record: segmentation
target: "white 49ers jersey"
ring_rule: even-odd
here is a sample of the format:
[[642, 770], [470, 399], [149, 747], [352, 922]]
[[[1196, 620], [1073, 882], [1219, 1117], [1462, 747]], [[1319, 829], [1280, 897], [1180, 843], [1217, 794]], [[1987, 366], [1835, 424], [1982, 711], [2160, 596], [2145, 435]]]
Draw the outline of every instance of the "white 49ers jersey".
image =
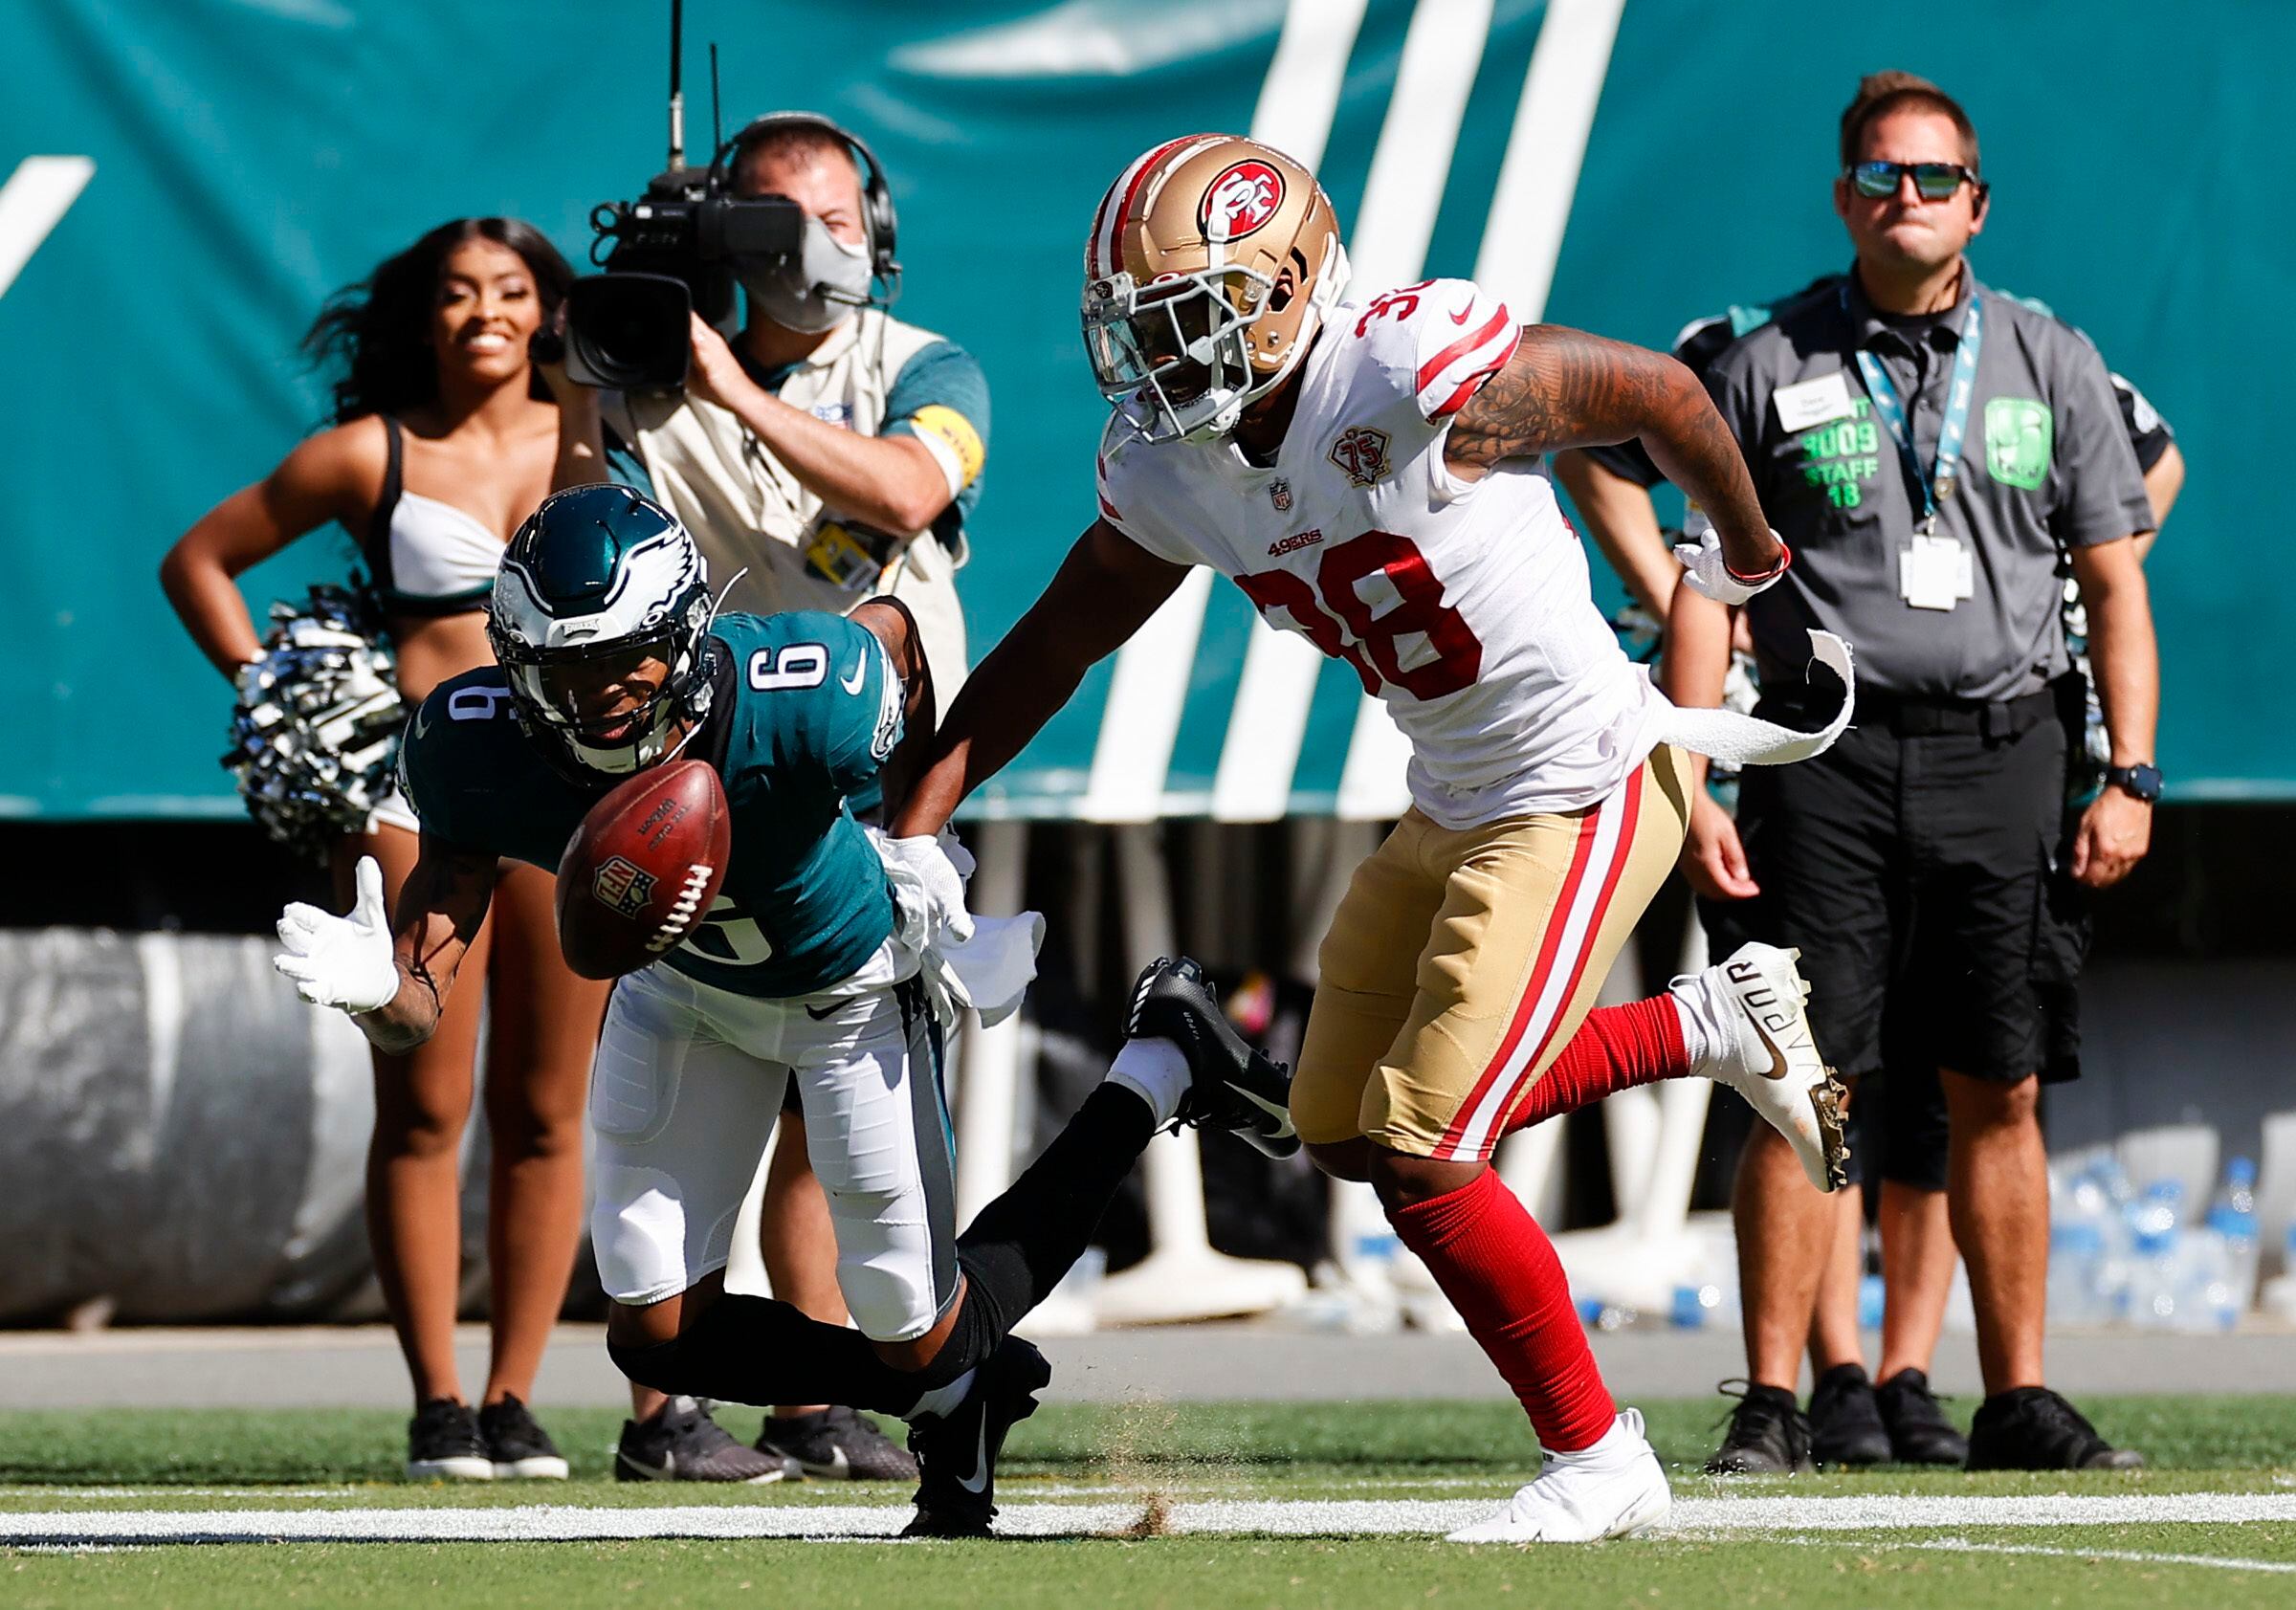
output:
[[1477, 483], [1454, 477], [1442, 459], [1452, 416], [1513, 355], [1521, 332], [1502, 303], [1466, 280], [1437, 279], [1334, 309], [1299, 371], [1297, 408], [1273, 464], [1253, 465], [1231, 441], [1145, 443], [1119, 415], [1105, 432], [1098, 464], [1101, 515], [1123, 535], [1171, 562], [1209, 565], [1236, 581], [1270, 625], [1305, 634], [1327, 655], [1347, 660], [1412, 743], [1409, 786], [1419, 808], [1445, 827], [1461, 827], [1514, 815], [1580, 809], [1605, 800], [1652, 749], [1667, 704], [1624, 654], [1592, 601], [1586, 558], [1545, 476], [1531, 462], [1504, 461]]

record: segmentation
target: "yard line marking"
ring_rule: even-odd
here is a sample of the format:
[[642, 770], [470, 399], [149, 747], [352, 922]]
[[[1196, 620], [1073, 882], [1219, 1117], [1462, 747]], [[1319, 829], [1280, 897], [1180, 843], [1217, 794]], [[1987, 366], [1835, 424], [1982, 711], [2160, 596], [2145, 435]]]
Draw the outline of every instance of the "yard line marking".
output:
[[[1955, 1537], [1920, 1541], [1869, 1543], [1864, 1546], [1889, 1551], [1912, 1551], [2042, 1556], [2152, 1564], [2173, 1564], [2233, 1571], [2296, 1575], [2296, 1562], [2207, 1555], [2115, 1550], [2096, 1550], [2047, 1546], [1984, 1543]], [[1843, 1547], [1835, 1538], [1783, 1537], [1773, 1541], [1800, 1546]]]
[[[764, 1505], [732, 1507], [588, 1508], [563, 1505], [472, 1509], [55, 1511], [0, 1514], [0, 1546], [285, 1542], [568, 1541], [651, 1538], [891, 1538], [911, 1515], [907, 1504]], [[2012, 1528], [2177, 1523], [2226, 1524], [2296, 1520], [2296, 1493], [2208, 1493], [2009, 1497], [1692, 1498], [1678, 1500], [1667, 1524], [1646, 1535], [1663, 1538], [1784, 1533], [1808, 1546], [1825, 1546], [1811, 1534], [1882, 1533], [1957, 1528]], [[1306, 1536], [1408, 1535], [1445, 1533], [1489, 1513], [1494, 1500], [1347, 1500], [1253, 1499], [1189, 1502], [1164, 1507], [1163, 1522], [1174, 1533]], [[998, 1527], [1007, 1535], [1071, 1536], [1122, 1533], [1139, 1522], [1147, 1497], [1081, 1504], [1028, 1502], [1006, 1505]], [[1885, 1545], [2003, 1552], [2026, 1546], [1977, 1544], [1953, 1538]], [[2096, 1556], [2206, 1564], [2219, 1556], [2096, 1552]], [[2271, 1561], [2220, 1568], [2289, 1570]]]

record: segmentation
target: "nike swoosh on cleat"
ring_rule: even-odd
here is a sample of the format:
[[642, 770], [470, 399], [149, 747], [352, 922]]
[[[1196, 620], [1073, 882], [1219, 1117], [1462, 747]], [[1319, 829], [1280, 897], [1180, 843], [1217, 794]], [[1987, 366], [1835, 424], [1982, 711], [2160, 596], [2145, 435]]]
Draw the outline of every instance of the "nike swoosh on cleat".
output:
[[1251, 1092], [1229, 1082], [1226, 1087], [1233, 1092], [1277, 1120], [1283, 1127], [1278, 1136], [1291, 1134], [1291, 1121], [1288, 1109], [1279, 1107]]
[[981, 1423], [975, 1472], [970, 1478], [959, 1478], [959, 1486], [968, 1492], [977, 1495], [983, 1493], [989, 1479], [989, 1473], [985, 1449], [986, 1417], [984, 1412]]
[[857, 661], [850, 677], [839, 677], [839, 684], [845, 693], [850, 695], [857, 694], [861, 689], [865, 676], [867, 661], [865, 657]]

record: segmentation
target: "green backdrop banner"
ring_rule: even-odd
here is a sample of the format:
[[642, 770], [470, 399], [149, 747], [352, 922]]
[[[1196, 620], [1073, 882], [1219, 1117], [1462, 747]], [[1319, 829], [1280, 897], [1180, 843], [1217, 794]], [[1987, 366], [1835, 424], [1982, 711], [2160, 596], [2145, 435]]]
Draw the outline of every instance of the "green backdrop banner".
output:
[[[2161, 760], [2181, 798], [2296, 794], [2296, 704], [2281, 664], [2296, 617], [2278, 567], [2244, 568], [2269, 494], [2268, 401], [2296, 369], [2283, 64], [2296, 55], [2296, 10], [2258, 0], [2175, 14], [2137, 0], [2058, 7], [1978, 0], [1940, 26], [1865, 10], [1690, 0], [1112, 0], [847, 7], [692, 0], [688, 22], [689, 126], [707, 128], [705, 38], [721, 44], [727, 120], [805, 104], [855, 126], [884, 157], [900, 210], [905, 314], [973, 349], [994, 387], [996, 434], [963, 589], [978, 653], [1023, 609], [1092, 510], [1090, 456], [1101, 415], [1075, 333], [1081, 241], [1107, 181], [1149, 143], [1199, 127], [1255, 131], [1317, 164], [1348, 226], [1364, 292], [1428, 274], [1476, 274], [1518, 309], [1659, 345], [1694, 315], [1786, 292], [1847, 256], [1828, 198], [1834, 121], [1861, 72], [1893, 64], [1934, 76], [1966, 100], [1981, 131], [1995, 200], [1978, 271], [2080, 322], [2175, 425], [2192, 474], [2151, 567], [2165, 661]], [[320, 381], [298, 367], [295, 342], [326, 294], [449, 215], [523, 214], [579, 257], [594, 202], [634, 194], [664, 154], [665, 7], [471, 0], [45, 0], [0, 9], [0, 350], [7, 364], [0, 695], [17, 729], [0, 754], [0, 813], [55, 817], [229, 815], [237, 807], [218, 764], [228, 698], [166, 611], [153, 570], [166, 545], [209, 505], [264, 473], [320, 417]], [[1257, 627], [1225, 585], [1185, 599], [1151, 655], [1101, 672], [983, 804], [988, 810], [1120, 818], [1174, 808], [1249, 818], [1292, 809], [1376, 815], [1401, 798], [1391, 733], [1364, 715], [1344, 667], [1298, 680], [1276, 710], [1246, 671]], [[346, 570], [349, 540], [321, 532], [245, 578], [256, 605]], [[1264, 719], [1297, 738], [1257, 743]]]

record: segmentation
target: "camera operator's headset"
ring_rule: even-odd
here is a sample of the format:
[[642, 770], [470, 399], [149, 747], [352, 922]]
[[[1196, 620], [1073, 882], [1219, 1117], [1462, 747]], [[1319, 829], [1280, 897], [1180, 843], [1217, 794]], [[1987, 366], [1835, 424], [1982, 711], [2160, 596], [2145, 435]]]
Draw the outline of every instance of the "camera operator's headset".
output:
[[862, 212], [872, 278], [885, 284], [887, 304], [896, 295], [901, 270], [895, 256], [897, 223], [895, 210], [879, 160], [861, 138], [826, 116], [810, 112], [787, 111], [765, 114], [750, 121], [720, 146], [712, 163], [713, 174], [729, 187], [746, 152], [768, 136], [785, 131], [811, 130], [829, 137], [844, 146], [862, 173]]

